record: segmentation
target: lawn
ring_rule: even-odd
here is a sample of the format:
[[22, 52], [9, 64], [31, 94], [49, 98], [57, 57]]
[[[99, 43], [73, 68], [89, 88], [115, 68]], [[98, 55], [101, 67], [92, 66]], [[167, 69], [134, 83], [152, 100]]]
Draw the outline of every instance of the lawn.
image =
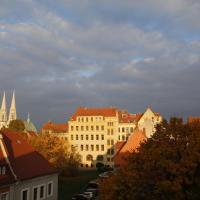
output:
[[85, 188], [88, 182], [92, 180], [97, 178], [98, 174], [98, 172], [94, 170], [92, 171], [81, 171], [76, 177], [68, 178], [63, 179], [59, 180], [59, 190], [58, 188], [59, 194], [59, 200], [71, 200], [71, 198], [74, 194], [78, 193]]

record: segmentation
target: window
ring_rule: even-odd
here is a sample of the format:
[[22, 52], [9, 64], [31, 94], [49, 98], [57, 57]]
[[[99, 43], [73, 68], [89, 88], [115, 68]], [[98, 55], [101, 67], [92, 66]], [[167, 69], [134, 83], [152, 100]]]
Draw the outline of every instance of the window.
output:
[[73, 140], [73, 135], [71, 135], [71, 140]]
[[94, 145], [91, 145], [91, 151], [94, 151]]
[[99, 135], [96, 135], [96, 140], [99, 140]]
[[120, 142], [120, 136], [119, 134], [118, 139]]
[[122, 128], [122, 132], [125, 132], [125, 130], [126, 129]]
[[96, 126], [96, 130], [98, 131], [99, 130], [99, 126]]
[[93, 117], [91, 117], [91, 122], [93, 122]]
[[108, 135], [110, 135], [110, 129], [108, 129], [107, 132]]
[[104, 130], [104, 126], [102, 124], [101, 128], [102, 132]]
[[91, 135], [91, 140], [94, 140], [94, 135]]
[[120, 128], [118, 128], [118, 132], [120, 132]]
[[39, 188], [38, 187], [34, 187], [33, 190], [33, 200], [39, 200], [38, 196], [39, 194]]
[[113, 155], [114, 153], [114, 149], [111, 149], [110, 154]]
[[0, 168], [0, 175], [5, 175], [6, 173], [6, 168], [7, 167], [3, 166], [1, 167]]
[[47, 185], [47, 197], [49, 197], [53, 195], [53, 182], [49, 182]]
[[79, 129], [78, 125], [77, 127], [76, 125], [76, 131], [80, 130]]
[[87, 144], [86, 146], [86, 151], [90, 150], [89, 149], [89, 146]]
[[29, 200], [29, 188], [25, 188], [27, 189], [23, 189], [21, 192], [21, 200]]
[[73, 126], [71, 126], [71, 131], [73, 131]]
[[89, 155], [86, 156], [86, 160], [89, 161], [93, 161], [93, 156], [89, 154]]
[[99, 145], [96, 145], [96, 151], [99, 151]]
[[45, 197], [45, 186], [43, 185], [40, 186], [40, 191], [39, 195], [40, 199], [44, 199]]
[[107, 140], [107, 145], [110, 145], [110, 140]]
[[94, 129], [93, 125], [92, 127], [91, 125], [91, 131], [95, 130]]
[[104, 140], [104, 135], [101, 135], [101, 140]]
[[90, 130], [89, 129], [88, 125], [87, 127], [86, 125], [86, 131]]
[[110, 131], [111, 131], [111, 135], [113, 135], [114, 132], [112, 128]]
[[88, 117], [86, 117], [86, 122], [88, 122]]
[[103, 161], [104, 159], [103, 155], [98, 155], [97, 157], [97, 161]]
[[104, 151], [104, 145], [101, 145], [101, 151]]
[[133, 127], [131, 127], [130, 130], [131, 133], [133, 133]]
[[76, 140], [78, 140], [78, 135], [76, 135]]
[[81, 151], [85, 150], [84, 149], [83, 145], [81, 145]]
[[90, 139], [89, 138], [87, 134], [86, 136], [86, 140]]
[[83, 135], [81, 135], [81, 140], [83, 140]]
[[0, 200], [8, 200], [9, 195], [6, 191], [6, 193], [1, 193], [0, 196]]
[[84, 131], [84, 126], [81, 126], [81, 131]]
[[81, 121], [84, 122], [84, 118], [82, 116]]
[[114, 140], [111, 140], [111, 145], [114, 145]]

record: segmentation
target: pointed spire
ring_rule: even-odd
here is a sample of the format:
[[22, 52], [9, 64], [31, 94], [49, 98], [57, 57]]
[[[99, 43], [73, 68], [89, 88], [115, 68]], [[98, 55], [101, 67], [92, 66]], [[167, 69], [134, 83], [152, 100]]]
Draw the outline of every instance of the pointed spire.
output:
[[15, 90], [13, 93], [11, 105], [10, 110], [9, 117], [9, 121], [16, 120], [17, 118], [16, 106], [15, 95]]
[[2, 103], [1, 110], [2, 111], [6, 110], [6, 98], [5, 91], [4, 91]]
[[28, 112], [27, 122], [30, 123], [30, 113]]
[[4, 91], [2, 103], [1, 110], [0, 114], [1, 112], [0, 121], [5, 122], [7, 121], [7, 111], [6, 98], [5, 91]]

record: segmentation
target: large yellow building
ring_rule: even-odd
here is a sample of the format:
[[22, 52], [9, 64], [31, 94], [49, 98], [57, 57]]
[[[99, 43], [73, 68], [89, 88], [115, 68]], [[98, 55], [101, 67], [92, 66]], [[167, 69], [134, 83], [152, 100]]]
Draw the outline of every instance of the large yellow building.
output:
[[72, 116], [68, 122], [68, 139], [75, 149], [76, 148], [82, 157], [82, 162], [81, 167], [95, 167], [98, 162], [100, 162], [106, 165], [113, 167], [113, 158], [115, 154], [115, 144], [119, 141], [126, 141], [131, 134], [134, 134], [134, 130], [137, 125], [143, 130], [148, 133], [147, 137], [150, 137], [153, 133], [155, 131], [153, 127], [163, 119], [159, 114], [155, 113], [149, 108], [147, 110], [144, 114], [131, 114], [126, 111], [115, 108], [85, 108], [79, 107], [76, 111]]
[[76, 149], [80, 154], [82, 158], [81, 167], [86, 168], [95, 168], [97, 163], [102, 163], [105, 165], [113, 167], [114, 164], [113, 159], [116, 152], [115, 144], [120, 141], [127, 141], [130, 135], [133, 135], [136, 127], [143, 131], [148, 139], [155, 131], [155, 125], [161, 122], [162, 118], [159, 113], [155, 113], [149, 108], [143, 113], [131, 114], [125, 110], [121, 110], [117, 108], [110, 107], [106, 108], [93, 108], [79, 107], [66, 124], [57, 124], [50, 122], [42, 126], [42, 132], [45, 133], [55, 134], [57, 136], [64, 138], [70, 142], [72, 147]]

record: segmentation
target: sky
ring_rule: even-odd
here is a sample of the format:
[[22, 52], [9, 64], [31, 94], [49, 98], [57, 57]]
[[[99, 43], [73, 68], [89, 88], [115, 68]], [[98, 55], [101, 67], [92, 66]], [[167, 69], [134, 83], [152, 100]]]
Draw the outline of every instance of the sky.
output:
[[143, 112], [150, 105], [154, 111], [161, 113], [166, 118], [173, 116], [181, 116], [186, 118], [190, 115], [200, 116], [200, 11], [200, 0], [194, 0], [101, 0], [0, 0], [0, 101], [5, 89], [9, 108], [12, 91], [16, 91], [17, 110], [19, 118], [26, 119], [29, 111], [32, 120], [39, 128], [44, 123], [50, 120], [61, 123], [66, 122], [78, 106], [93, 107], [102, 107], [113, 106], [126, 109], [132, 113]]

